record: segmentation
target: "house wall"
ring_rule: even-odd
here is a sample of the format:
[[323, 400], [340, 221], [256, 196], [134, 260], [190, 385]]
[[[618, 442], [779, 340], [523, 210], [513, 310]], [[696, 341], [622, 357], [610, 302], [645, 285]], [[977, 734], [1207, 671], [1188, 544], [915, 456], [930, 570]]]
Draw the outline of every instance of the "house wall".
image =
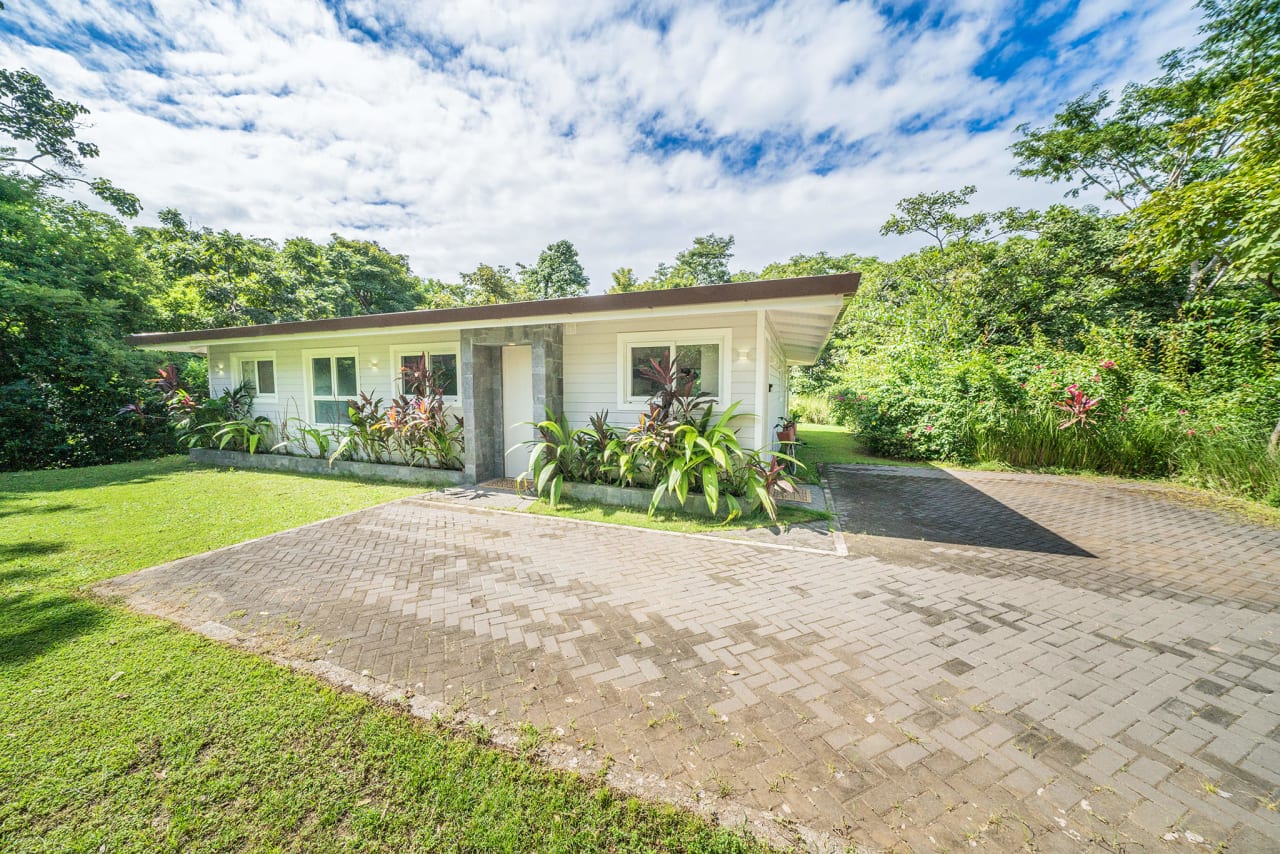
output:
[[750, 447], [756, 445], [757, 383], [757, 325], [759, 312], [747, 311], [699, 314], [680, 318], [665, 317], [567, 323], [564, 328], [563, 346], [564, 368], [564, 412], [571, 427], [585, 426], [592, 415], [601, 410], [608, 410], [610, 423], [622, 427], [633, 425], [644, 409], [643, 405], [623, 402], [625, 395], [620, 388], [619, 336], [647, 333], [687, 332], [694, 330], [728, 329], [729, 377], [728, 395], [722, 406], [740, 400], [734, 425], [743, 444]]
[[767, 374], [767, 397], [765, 413], [766, 443], [770, 448], [778, 449], [777, 434], [776, 428], [778, 420], [787, 414], [788, 406], [788, 386], [789, 374], [784, 353], [779, 343], [772, 333], [768, 331], [767, 336], [769, 355]]
[[[398, 366], [392, 359], [393, 348], [404, 351], [404, 355], [430, 350], [459, 352], [460, 336], [456, 331], [427, 334], [380, 334], [302, 339], [287, 341], [248, 341], [234, 345], [210, 345], [208, 354], [210, 393], [217, 395], [239, 383], [239, 378], [233, 375], [233, 357], [248, 353], [268, 353], [274, 356], [277, 393], [274, 400], [259, 396], [254, 402], [254, 413], [268, 417], [277, 425], [286, 418], [301, 418], [309, 423], [315, 420], [307, 407], [307, 380], [303, 352], [356, 350], [358, 390], [383, 399], [385, 404], [398, 395], [395, 385], [398, 375]], [[449, 407], [450, 414], [461, 416], [462, 410], [460, 402]]]
[[[611, 423], [624, 428], [636, 423], [644, 405], [622, 401], [619, 336], [707, 330], [726, 330], [729, 385], [721, 407], [740, 402], [734, 425], [744, 446], [773, 445], [772, 424], [785, 409], [786, 368], [771, 333], [760, 334], [765, 313], [753, 310], [691, 314], [681, 318], [663, 317], [569, 322], [562, 325], [561, 365], [547, 362], [543, 370], [548, 387], [553, 386], [556, 367], [563, 371], [563, 411], [572, 427], [581, 427], [597, 411], [608, 410]], [[258, 398], [254, 405], [255, 414], [265, 415], [277, 424], [289, 417], [313, 422], [307, 400], [306, 355], [313, 351], [356, 351], [359, 390], [388, 401], [394, 397], [398, 366], [392, 359], [392, 349], [406, 353], [449, 349], [463, 356], [463, 334], [456, 330], [432, 333], [391, 333], [302, 339], [280, 342], [259, 341], [209, 346], [210, 390], [215, 395], [239, 382], [232, 372], [234, 356], [247, 353], [269, 353], [275, 362], [276, 399]], [[473, 345], [519, 343], [509, 335], [490, 329], [465, 332]], [[460, 392], [467, 389], [464, 359], [459, 358]], [[761, 349], [769, 365], [767, 373], [760, 370]], [[448, 411], [463, 416], [461, 400]], [[557, 405], [554, 393], [543, 396], [548, 404]], [[775, 391], [761, 393], [773, 381]], [[477, 368], [490, 363], [480, 358]]]

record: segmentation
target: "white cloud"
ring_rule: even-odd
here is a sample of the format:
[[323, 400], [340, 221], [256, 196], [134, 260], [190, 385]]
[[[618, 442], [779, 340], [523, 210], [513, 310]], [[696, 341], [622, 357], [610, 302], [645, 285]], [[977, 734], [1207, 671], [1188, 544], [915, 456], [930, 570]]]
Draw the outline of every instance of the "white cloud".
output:
[[[50, 9], [24, 5], [5, 12], [20, 35], [0, 47], [0, 64], [28, 66], [56, 90], [91, 107], [94, 126], [84, 134], [103, 148], [94, 170], [141, 195], [147, 219], [162, 207], [176, 206], [200, 223], [281, 239], [298, 233], [323, 238], [333, 231], [373, 238], [410, 257], [417, 273], [451, 279], [480, 262], [532, 261], [543, 246], [564, 236], [576, 242], [598, 290], [615, 266], [634, 266], [642, 275], [708, 230], [738, 236], [737, 266], [754, 268], [803, 250], [897, 254], [910, 246], [878, 237], [878, 227], [899, 197], [977, 182], [983, 205], [1044, 205], [1060, 199], [1059, 188], [1013, 180], [1007, 149], [1018, 121], [1042, 121], [1056, 104], [1095, 83], [1111, 84], [1150, 75], [1161, 52], [1192, 39], [1196, 20], [1184, 1], [1156, 7], [1136, 1], [1125, 15], [1113, 3], [1084, 3], [1024, 72], [1004, 81], [982, 78], [974, 69], [984, 54], [1016, 37], [1019, 12], [983, 3], [945, 5], [940, 28], [890, 21], [870, 3], [783, 0], [753, 15], [710, 4], [646, 3], [639, 13], [587, 0], [553, 3], [349, 3], [340, 18], [316, 0], [237, 3], [154, 3], [152, 13], [101, 0], [84, 0]], [[793, 141], [762, 158], [760, 171], [729, 169], [714, 150], [655, 151], [647, 132], [705, 139]], [[852, 152], [822, 176], [812, 170], [825, 149], [815, 139]]]

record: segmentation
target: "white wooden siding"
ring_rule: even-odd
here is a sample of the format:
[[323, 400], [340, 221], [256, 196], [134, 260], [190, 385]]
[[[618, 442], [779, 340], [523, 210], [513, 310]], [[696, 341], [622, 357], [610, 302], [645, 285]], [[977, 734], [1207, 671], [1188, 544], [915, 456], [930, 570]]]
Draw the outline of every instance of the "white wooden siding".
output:
[[788, 396], [787, 386], [789, 375], [783, 350], [775, 337], [771, 333], [767, 337], [769, 345], [769, 358], [767, 380], [769, 389], [765, 414], [766, 422], [766, 444], [772, 448], [778, 448], [776, 427], [778, 420], [787, 414]]
[[[565, 323], [563, 341], [564, 413], [572, 427], [584, 426], [596, 411], [609, 410], [611, 423], [626, 428], [637, 421], [643, 405], [631, 404], [620, 408], [619, 370], [619, 335], [650, 333], [661, 336], [696, 330], [727, 330], [728, 394], [721, 408], [733, 402], [740, 402], [734, 425], [744, 446], [757, 446], [762, 436], [769, 445], [773, 441], [772, 425], [782, 410], [773, 411], [766, 400], [758, 400], [759, 360], [764, 357], [771, 366], [768, 376], [778, 390], [771, 354], [777, 345], [770, 338], [761, 354], [758, 324], [762, 319], [760, 311], [750, 310], [718, 313], [700, 313], [681, 318], [619, 319]], [[213, 345], [209, 347], [210, 391], [216, 395], [237, 384], [233, 361], [242, 353], [273, 352], [275, 357], [276, 400], [255, 402], [255, 412], [279, 424], [288, 417], [314, 421], [308, 404], [305, 353], [356, 350], [359, 390], [388, 402], [398, 394], [394, 384], [398, 374], [393, 352], [458, 351], [461, 336], [456, 331], [402, 335], [384, 333], [335, 337], [331, 342], [315, 336], [297, 340], [248, 341], [238, 345]], [[450, 406], [450, 413], [461, 415], [461, 406]], [[761, 425], [758, 414], [769, 420]], [[785, 385], [785, 364], [781, 376]]]
[[728, 329], [729, 393], [724, 405], [741, 400], [735, 425], [744, 445], [754, 445], [756, 405], [756, 311], [742, 311], [699, 315], [682, 318], [664, 318], [581, 322], [565, 325], [563, 358], [564, 364], [564, 408], [571, 427], [583, 427], [596, 411], [608, 410], [610, 422], [622, 428], [634, 424], [645, 407], [635, 404], [619, 407], [619, 398], [626, 395], [619, 390], [620, 375], [625, 374], [619, 364], [619, 336], [645, 332], [664, 337], [684, 331]]

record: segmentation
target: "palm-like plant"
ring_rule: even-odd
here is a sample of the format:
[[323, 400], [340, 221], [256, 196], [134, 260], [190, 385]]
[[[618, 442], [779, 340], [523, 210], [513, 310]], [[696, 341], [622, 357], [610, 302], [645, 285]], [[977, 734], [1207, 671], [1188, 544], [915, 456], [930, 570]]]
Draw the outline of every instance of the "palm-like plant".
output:
[[548, 411], [548, 417], [540, 422], [529, 422], [538, 432], [538, 437], [521, 443], [530, 449], [529, 466], [516, 480], [521, 487], [530, 481], [537, 495], [546, 495], [552, 508], [558, 506], [564, 482], [567, 476], [571, 477], [576, 471], [575, 459], [577, 450], [574, 433], [570, 431], [562, 419], [557, 419]]

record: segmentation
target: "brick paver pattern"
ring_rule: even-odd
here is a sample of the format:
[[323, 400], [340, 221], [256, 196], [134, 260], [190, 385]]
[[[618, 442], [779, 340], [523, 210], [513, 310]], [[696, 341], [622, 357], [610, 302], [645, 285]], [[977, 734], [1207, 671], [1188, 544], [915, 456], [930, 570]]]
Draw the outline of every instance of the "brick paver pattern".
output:
[[528, 721], [640, 771], [837, 834], [859, 846], [902, 849], [1171, 850], [1229, 843], [1231, 852], [1280, 849], [1280, 531], [1138, 486], [1025, 475], [834, 467], [826, 471], [850, 554], [842, 556], [468, 508], [443, 500], [409, 499], [138, 573], [104, 585], [138, 607], [192, 624], [210, 619], [497, 720]]

